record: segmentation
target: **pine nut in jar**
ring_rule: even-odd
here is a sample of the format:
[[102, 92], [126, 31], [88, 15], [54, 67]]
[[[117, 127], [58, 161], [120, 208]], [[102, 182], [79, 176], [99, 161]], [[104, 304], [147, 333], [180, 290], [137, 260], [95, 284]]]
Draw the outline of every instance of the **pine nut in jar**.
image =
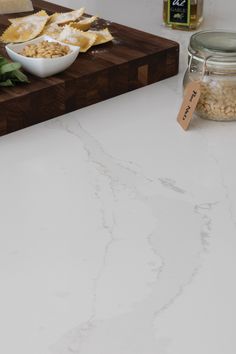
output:
[[231, 121], [236, 120], [236, 33], [223, 31], [205, 31], [194, 34], [191, 38], [188, 50], [189, 54], [189, 65], [184, 78], [184, 90], [188, 83], [194, 81], [200, 81], [201, 95], [195, 113], [199, 117], [206, 119], [218, 121]]

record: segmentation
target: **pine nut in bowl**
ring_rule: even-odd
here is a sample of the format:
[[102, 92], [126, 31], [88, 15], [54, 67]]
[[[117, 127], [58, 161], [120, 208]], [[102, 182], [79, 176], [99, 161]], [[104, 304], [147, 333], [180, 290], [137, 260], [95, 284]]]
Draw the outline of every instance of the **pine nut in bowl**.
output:
[[37, 38], [30, 41], [18, 44], [9, 44], [6, 46], [6, 50], [10, 58], [14, 61], [19, 62], [24, 70], [32, 74], [41, 78], [45, 78], [54, 75], [63, 71], [70, 67], [76, 59], [80, 51], [80, 47], [67, 44], [56, 40], [46, 35]]

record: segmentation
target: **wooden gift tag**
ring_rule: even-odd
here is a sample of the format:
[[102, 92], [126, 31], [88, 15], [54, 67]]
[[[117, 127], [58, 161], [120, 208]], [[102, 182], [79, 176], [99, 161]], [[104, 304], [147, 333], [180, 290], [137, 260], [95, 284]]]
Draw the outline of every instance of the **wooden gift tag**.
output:
[[198, 102], [200, 98], [201, 93], [200, 90], [200, 83], [199, 81], [195, 81], [188, 84], [185, 92], [184, 99], [179, 112], [177, 119], [178, 122], [184, 130], [188, 130], [191, 121]]

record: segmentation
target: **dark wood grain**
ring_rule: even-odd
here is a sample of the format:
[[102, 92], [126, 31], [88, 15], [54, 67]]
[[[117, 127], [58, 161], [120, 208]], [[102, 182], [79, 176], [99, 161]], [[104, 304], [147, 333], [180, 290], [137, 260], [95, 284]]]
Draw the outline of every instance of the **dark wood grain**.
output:
[[[101, 28], [108, 27], [114, 37], [114, 42], [91, 48], [87, 53], [80, 54], [74, 64], [64, 72], [46, 79], [42, 79], [29, 75], [31, 83], [19, 85], [13, 88], [0, 88], [0, 136], [87, 106], [170, 77], [178, 73], [179, 55], [179, 46], [176, 42], [105, 20], [100, 18], [96, 26]], [[65, 12], [71, 10], [42, 0], [33, 0], [35, 12], [44, 9], [50, 14], [54, 12]], [[0, 34], [9, 23], [7, 18], [20, 16], [18, 15], [0, 15]], [[6, 55], [4, 45], [0, 43], [0, 54]]]

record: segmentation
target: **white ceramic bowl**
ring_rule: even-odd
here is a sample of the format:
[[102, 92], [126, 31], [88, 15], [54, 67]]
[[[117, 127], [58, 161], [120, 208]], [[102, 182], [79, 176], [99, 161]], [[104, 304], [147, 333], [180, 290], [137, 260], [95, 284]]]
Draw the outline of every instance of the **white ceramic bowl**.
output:
[[[24, 70], [38, 77], [45, 78], [66, 70], [76, 59], [80, 51], [80, 47], [66, 44], [56, 40], [46, 35], [37, 38], [23, 43], [17, 44], [9, 44], [5, 47], [10, 58], [14, 61], [19, 62]], [[26, 45], [40, 42], [45, 40], [46, 41], [59, 43], [63, 45], [67, 45], [71, 50], [70, 54], [57, 58], [32, 58], [26, 57], [20, 54], [20, 53]]]

